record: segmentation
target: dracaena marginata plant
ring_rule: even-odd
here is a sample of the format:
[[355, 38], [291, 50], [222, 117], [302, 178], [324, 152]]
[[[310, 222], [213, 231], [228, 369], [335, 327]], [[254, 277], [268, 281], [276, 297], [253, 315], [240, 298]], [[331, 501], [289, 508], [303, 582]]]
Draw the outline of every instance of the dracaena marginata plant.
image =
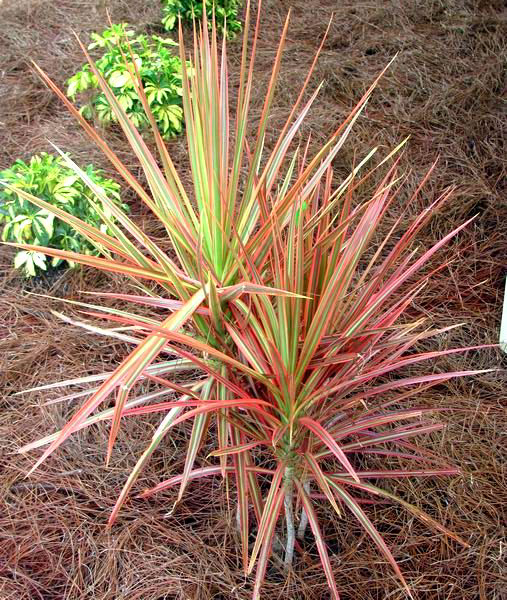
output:
[[[133, 328], [130, 332], [109, 331], [83, 321], [83, 327], [130, 342], [134, 349], [113, 372], [42, 386], [38, 390], [96, 381], [87, 398], [62, 430], [22, 448], [21, 452], [47, 446], [33, 468], [37, 468], [76, 431], [103, 420], [111, 424], [106, 460], [110, 458], [123, 418], [160, 412], [161, 422], [127, 480], [109, 519], [112, 525], [148, 459], [180, 423], [192, 424], [183, 469], [141, 496], [177, 486], [179, 502], [191, 481], [221, 475], [237, 493], [237, 516], [245, 573], [256, 569], [253, 597], [258, 599], [275, 538], [285, 549], [285, 564], [291, 565], [298, 532], [302, 538], [309, 523], [333, 597], [339, 598], [316, 507], [324, 499], [340, 517], [349, 510], [391, 564], [409, 595], [408, 586], [391, 552], [360, 503], [365, 495], [399, 503], [416, 517], [463, 544], [467, 543], [412, 505], [380, 487], [382, 479], [452, 475], [458, 471], [418, 444], [417, 437], [442, 428], [415, 399], [422, 390], [452, 378], [481, 372], [471, 371], [413, 375], [406, 367], [463, 349], [418, 353], [414, 348], [421, 340], [442, 333], [414, 314], [413, 301], [431, 276], [426, 263], [467, 224], [461, 225], [433, 246], [420, 252], [412, 243], [433, 212], [450, 195], [447, 191], [404, 229], [405, 213], [382, 235], [379, 227], [403, 182], [396, 172], [401, 146], [369, 167], [376, 149], [368, 153], [345, 178], [337, 181], [331, 166], [379, 79], [372, 84], [346, 119], [318, 149], [295, 148], [295, 140], [319, 90], [306, 94], [319, 49], [297, 100], [268, 152], [265, 142], [288, 26], [285, 22], [257, 129], [252, 135], [249, 118], [259, 26], [259, 15], [250, 40], [250, 10], [247, 6], [236, 106], [232, 108], [225, 41], [218, 44], [214, 27], [209, 35], [206, 16], [196, 38], [189, 72], [180, 29], [184, 113], [193, 188], [186, 189], [155, 126], [139, 79], [136, 87], [153, 127], [159, 157], [155, 158], [90, 60], [90, 66], [145, 173], [147, 191], [45, 74], [40, 73], [114, 165], [120, 175], [163, 224], [173, 252], [169, 255], [116, 207], [68, 157], [64, 159], [111, 211], [115, 222], [103, 215], [111, 235], [67, 215], [56, 213], [103, 251], [103, 258], [47, 249], [48, 254], [130, 277], [139, 289], [149, 281], [145, 294], [101, 294], [109, 298], [160, 310], [143, 316], [103, 305], [82, 304], [85, 313]], [[373, 455], [389, 463], [381, 470], [367, 471], [364, 462]], [[209, 456], [198, 456], [204, 441], [212, 439], [216, 448]], [[26, 192], [27, 199], [47, 210], [54, 209]], [[177, 379], [181, 370], [196, 373], [192, 379]], [[250, 532], [257, 534], [252, 548], [248, 545]], [[112, 408], [102, 407], [113, 395], [115, 402]], [[147, 394], [144, 382], [158, 387]]]

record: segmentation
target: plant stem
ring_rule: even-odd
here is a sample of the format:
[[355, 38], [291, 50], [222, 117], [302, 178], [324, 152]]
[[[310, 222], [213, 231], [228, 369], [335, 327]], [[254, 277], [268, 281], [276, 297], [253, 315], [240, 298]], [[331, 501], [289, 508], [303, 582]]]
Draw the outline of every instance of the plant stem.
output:
[[236, 508], [236, 523], [237, 531], [240, 532], [241, 532], [241, 511], [239, 502], [238, 501]]
[[293, 467], [286, 467], [285, 474], [285, 491], [284, 504], [286, 519], [287, 531], [286, 546], [285, 560], [284, 562], [286, 570], [292, 565], [294, 553], [295, 537], [294, 515], [293, 504]]
[[[297, 534], [297, 538], [301, 540], [304, 538], [306, 530], [308, 523], [308, 516], [304, 508], [302, 508], [300, 521]], [[310, 492], [310, 482], [306, 481], [303, 485], [304, 490], [308, 495]]]

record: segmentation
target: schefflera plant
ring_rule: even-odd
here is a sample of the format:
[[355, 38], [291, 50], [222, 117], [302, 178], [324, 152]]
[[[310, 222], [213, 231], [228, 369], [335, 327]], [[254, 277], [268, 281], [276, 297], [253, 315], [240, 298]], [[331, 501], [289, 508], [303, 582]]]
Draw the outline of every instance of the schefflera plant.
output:
[[[92, 42], [87, 49], [101, 48], [104, 52], [95, 64], [98, 70], [114, 91], [116, 98], [128, 115], [130, 120], [140, 129], [149, 125], [142, 103], [137, 94], [131, 71], [126, 63], [127, 58], [135, 63], [144, 87], [150, 108], [162, 136], [166, 139], [181, 134], [183, 127], [183, 113], [181, 105], [181, 67], [179, 58], [172, 48], [178, 45], [170, 38], [165, 39], [155, 35], [136, 35], [126, 23], [114, 24], [100, 34], [91, 33]], [[109, 124], [116, 121], [116, 116], [104, 94], [100, 92], [98, 82], [89, 65], [85, 64], [82, 69], [67, 80], [67, 94], [73, 101], [84, 92], [94, 90], [85, 104], [80, 109], [85, 118], [92, 119], [94, 112], [102, 124]]]
[[[19, 159], [9, 168], [0, 172], [0, 179], [10, 184], [10, 188], [0, 188], [0, 224], [5, 224], [2, 233], [3, 240], [47, 246], [89, 254], [97, 250], [94, 245], [90, 245], [86, 239], [76, 234], [72, 226], [55, 217], [55, 214], [35, 206], [21, 197], [16, 191], [22, 189], [42, 198], [47, 202], [61, 210], [76, 216], [86, 223], [99, 227], [107, 232], [107, 227], [103, 223], [95, 207], [96, 198], [87, 186], [72, 170], [65, 166], [62, 158], [44, 152], [32, 156], [28, 164]], [[22, 270], [25, 276], [32, 277], [50, 267], [57, 267], [62, 261], [54, 256], [49, 266], [44, 253], [19, 251], [14, 258], [14, 267]], [[89, 164], [85, 170], [88, 177], [107, 194], [116, 205], [124, 211], [128, 211], [128, 205], [121, 203], [119, 184], [103, 176], [102, 172]], [[75, 265], [70, 261], [70, 267]]]
[[[112, 235], [67, 216], [77, 231], [105, 250], [102, 258], [47, 248], [48, 254], [130, 277], [144, 293], [99, 295], [160, 310], [145, 316], [102, 305], [82, 303], [84, 313], [132, 328], [121, 333], [84, 322], [81, 326], [132, 343], [134, 349], [113, 372], [41, 386], [38, 391], [96, 381], [87, 398], [62, 430], [21, 448], [21, 452], [47, 446], [31, 471], [38, 467], [75, 432], [101, 421], [111, 422], [107, 456], [109, 462], [123, 418], [160, 412], [161, 421], [122, 489], [108, 523], [112, 525], [146, 463], [175, 426], [188, 421], [192, 427], [183, 470], [143, 493], [143, 497], [178, 486], [177, 503], [191, 481], [219, 475], [231, 481], [236, 489], [242, 561], [246, 574], [256, 569], [253, 598], [259, 598], [275, 535], [282, 537], [287, 567], [292, 564], [297, 527], [302, 537], [309, 522], [333, 598], [338, 598], [332, 566], [317, 515], [317, 505], [325, 498], [339, 517], [350, 510], [390, 563], [410, 596], [410, 591], [393, 556], [361, 504], [363, 494], [399, 503], [421, 520], [466, 546], [466, 542], [416, 507], [380, 487], [378, 479], [453, 475], [459, 471], [415, 442], [418, 436], [441, 429], [429, 410], [411, 400], [430, 386], [457, 377], [484, 372], [476, 370], [418, 375], [402, 372], [409, 366], [469, 348], [420, 353], [413, 349], [421, 341], [451, 328], [432, 328], [424, 317], [413, 317], [414, 301], [432, 273], [424, 269], [430, 259], [468, 223], [464, 224], [421, 253], [412, 241], [451, 192], [444, 193], [399, 233], [406, 213], [378, 240], [380, 225], [404, 182], [396, 173], [401, 145], [370, 169], [374, 148], [337, 184], [331, 167], [379, 79], [372, 84], [346, 119], [317, 151], [294, 149], [295, 139], [319, 89], [304, 100], [321, 45], [298, 97], [271, 150], [264, 145], [289, 22], [285, 23], [256, 133], [250, 136], [249, 115], [261, 10], [249, 44], [250, 9], [248, 5], [234, 118], [229, 103], [230, 86], [225, 38], [220, 50], [214, 26], [210, 38], [206, 17], [195, 39], [191, 73], [186, 67], [185, 49], [180, 29], [184, 113], [193, 188], [186, 190], [153, 120], [139, 77], [132, 77], [154, 131], [159, 160], [150, 151], [91, 60], [90, 65], [145, 173], [148, 192], [46, 75], [38, 70], [164, 227], [174, 252], [169, 255], [109, 201], [115, 223], [103, 215]], [[387, 466], [371, 472], [363, 468], [367, 456], [386, 457]], [[365, 200], [363, 189], [375, 178], [377, 170], [389, 164], [386, 174]], [[66, 157], [67, 163], [98, 196], [101, 192], [78, 166]], [[212, 456], [197, 458], [205, 440], [216, 443]], [[51, 210], [43, 201], [25, 193], [29, 201]], [[193, 378], [177, 379], [181, 371], [195, 372]], [[148, 392], [142, 385], [148, 381], [158, 389]], [[249, 547], [250, 532], [256, 532], [253, 547]], [[102, 406], [114, 395], [114, 407]], [[64, 398], [83, 397], [82, 390]], [[417, 199], [420, 187], [409, 200]]]
[[200, 0], [162, 0], [162, 9], [163, 13], [162, 24], [167, 31], [175, 30], [180, 19], [183, 23], [192, 25], [194, 20], [198, 21], [202, 19], [203, 11], [206, 11], [206, 15], [209, 27], [211, 28], [213, 19], [215, 20], [218, 33], [223, 33], [225, 27], [227, 36], [231, 38], [241, 31], [241, 22], [238, 18], [238, 14], [241, 8], [242, 0], [215, 0], [212, 2], [204, 3]]

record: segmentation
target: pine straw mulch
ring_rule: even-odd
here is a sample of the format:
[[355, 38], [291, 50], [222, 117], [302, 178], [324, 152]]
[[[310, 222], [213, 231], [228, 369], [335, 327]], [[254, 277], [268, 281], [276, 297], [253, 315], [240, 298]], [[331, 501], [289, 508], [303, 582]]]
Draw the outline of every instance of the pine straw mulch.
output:
[[[221, 481], [194, 484], [173, 518], [168, 515], [174, 496], [162, 495], [149, 502], [130, 500], [112, 532], [104, 526], [115, 498], [157, 421], [126, 421], [110, 468], [103, 467], [108, 428], [99, 426], [76, 435], [32, 477], [23, 478], [34, 459], [13, 454], [20, 445], [59, 428], [75, 407], [62, 404], [44, 405], [59, 393], [15, 395], [18, 391], [37, 384], [105, 370], [119, 361], [127, 349], [120, 343], [108, 343], [58, 319], [49, 310], [61, 310], [77, 318], [75, 309], [27, 292], [78, 299], [83, 288], [106, 291], [124, 289], [124, 281], [88, 270], [58, 273], [28, 284], [11, 271], [11, 252], [2, 250], [0, 310], [2, 322], [1, 494], [0, 525], [0, 600], [248, 599], [252, 582], [242, 577], [233, 524], [234, 506], [228, 506]], [[258, 113], [285, 13], [292, 4], [292, 24], [271, 131], [275, 133], [296, 93], [332, 11], [335, 18], [314, 80], [326, 83], [302, 135], [320, 143], [359, 98], [366, 85], [397, 51], [400, 55], [382, 82], [336, 166], [339, 172], [374, 144], [390, 148], [409, 133], [412, 137], [402, 165], [408, 172], [407, 189], [411, 189], [438, 154], [441, 158], [421, 200], [427, 202], [448, 184], [458, 186], [453, 198], [433, 219], [420, 243], [426, 247], [469, 216], [479, 215], [445, 254], [450, 263], [419, 300], [419, 308], [441, 325], [464, 321], [464, 327], [430, 347], [490, 343], [497, 341], [507, 246], [505, 183], [505, 121], [502, 103], [507, 14], [501, 2], [469, 0], [387, 1], [265, 1], [256, 83], [254, 115]], [[440, 386], [420, 400], [429, 406], [451, 406], [443, 416], [449, 427], [428, 439], [428, 445], [463, 468], [463, 476], [450, 479], [388, 482], [388, 488], [425, 509], [471, 543], [466, 551], [420, 524], [394, 505], [377, 505], [367, 509], [392, 548], [419, 600], [500, 600], [507, 587], [505, 564], [505, 507], [507, 502], [505, 474], [506, 386], [503, 371]], [[0, 73], [1, 169], [40, 150], [49, 150], [48, 137], [83, 163], [92, 162], [110, 168], [29, 68], [32, 57], [60, 84], [83, 63], [70, 29], [82, 34], [105, 27], [105, 2], [73, 0], [5, 0], [0, 8], [2, 69]], [[338, 522], [323, 506], [321, 512], [339, 587], [345, 600], [400, 599], [404, 597], [386, 564], [350, 517]], [[310, 539], [287, 582], [275, 563], [269, 572], [263, 598], [328, 599], [327, 586]], [[180, 468], [188, 430], [182, 427], [156, 456], [137, 485], [137, 490]], [[114, 22], [127, 21], [157, 30], [158, 2], [112, 0], [108, 4]], [[440, 360], [437, 369], [505, 367], [505, 358], [495, 350]], [[109, 129], [107, 139], [126, 161], [133, 162], [118, 132]], [[131, 199], [135, 217], [157, 236], [162, 235], [135, 200]], [[180, 139], [169, 144], [176, 162], [183, 165], [184, 143]], [[233, 46], [230, 52], [234, 73], [238, 58]]]

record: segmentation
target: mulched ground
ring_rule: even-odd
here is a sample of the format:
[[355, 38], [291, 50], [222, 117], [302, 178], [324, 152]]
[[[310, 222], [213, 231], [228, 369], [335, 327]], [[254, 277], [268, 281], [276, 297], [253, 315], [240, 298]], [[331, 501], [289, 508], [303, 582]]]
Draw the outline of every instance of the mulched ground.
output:
[[[366, 86], [395, 53], [399, 54], [341, 155], [336, 169], [344, 169], [373, 145], [392, 147], [407, 135], [412, 136], [402, 164], [410, 190], [438, 155], [440, 160], [423, 196], [426, 203], [449, 184], [457, 187], [453, 198], [433, 219], [420, 243], [427, 246], [472, 215], [479, 215], [443, 257], [450, 261], [419, 301], [418, 307], [441, 326], [463, 321], [464, 327], [434, 345], [467, 345], [497, 342], [507, 254], [507, 223], [505, 131], [505, 72], [507, 13], [501, 1], [459, 0], [294, 0], [266, 0], [264, 6], [252, 119], [258, 115], [285, 12], [292, 6], [292, 22], [271, 131], [282, 121], [302, 82], [332, 12], [335, 18], [314, 81], [325, 80], [321, 97], [302, 132], [302, 142], [310, 132], [317, 146], [356, 103]], [[167, 516], [173, 496], [168, 494], [147, 502], [132, 500], [125, 508], [117, 526], [109, 533], [105, 528], [108, 513], [128, 473], [149, 438], [156, 422], [126, 422], [110, 467], [103, 466], [108, 429], [101, 426], [76, 435], [31, 478], [23, 478], [34, 459], [13, 454], [18, 447], [61, 426], [75, 406], [44, 404], [58, 393], [14, 395], [36, 384], [102, 371], [117, 363], [127, 349], [120, 343], [108, 343], [56, 318], [51, 309], [76, 316], [74, 309], [35, 294], [78, 299], [82, 289], [116, 290], [125, 283], [89, 270], [60, 272], [27, 284], [11, 268], [12, 251], [3, 249], [0, 264], [1, 373], [0, 446], [0, 600], [78, 600], [249, 599], [252, 583], [242, 577], [233, 527], [234, 506], [228, 506], [220, 482], [193, 485], [174, 518]], [[444, 480], [389, 482], [389, 488], [429, 512], [471, 543], [468, 551], [430, 531], [393, 505], [378, 505], [369, 512], [385, 536], [419, 600], [501, 600], [507, 588], [505, 521], [506, 493], [505, 468], [507, 384], [504, 371], [442, 385], [420, 400], [430, 406], [449, 406], [446, 432], [429, 438], [427, 443], [463, 469], [463, 476]], [[71, 31], [82, 35], [106, 27], [106, 3], [114, 22], [126, 21], [157, 32], [158, 1], [6, 0], [0, 6], [0, 169], [49, 147], [48, 138], [85, 164], [108, 165], [32, 71], [29, 62], [34, 58], [60, 85], [84, 62]], [[337, 521], [324, 507], [321, 511], [338, 583], [344, 600], [404, 599], [389, 569], [352, 519]], [[270, 570], [262, 598], [326, 599], [329, 593], [313, 547], [309, 542], [287, 582], [275, 564]], [[138, 484], [138, 490], [181, 468], [183, 447], [188, 433], [183, 427], [154, 459]], [[506, 367], [505, 356], [494, 350], [441, 360], [437, 369]], [[162, 235], [133, 197], [129, 197], [136, 219], [157, 237]], [[117, 130], [108, 130], [106, 138], [127, 162], [133, 162]], [[185, 169], [183, 140], [170, 141], [170, 150], [178, 165]], [[230, 52], [233, 78], [238, 61], [233, 42]]]

